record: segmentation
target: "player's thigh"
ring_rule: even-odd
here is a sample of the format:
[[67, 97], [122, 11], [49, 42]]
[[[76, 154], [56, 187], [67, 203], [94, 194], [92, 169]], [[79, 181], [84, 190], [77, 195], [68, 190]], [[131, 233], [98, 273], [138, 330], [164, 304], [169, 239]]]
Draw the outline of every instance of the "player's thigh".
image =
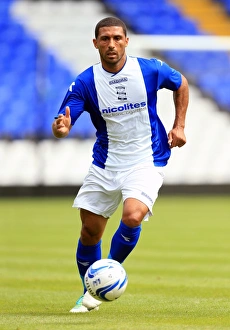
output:
[[156, 199], [157, 199], [159, 190], [163, 183], [164, 174], [162, 168], [156, 167], [151, 164], [144, 164], [134, 168], [130, 174], [126, 177], [123, 184], [122, 193], [124, 205], [126, 200], [130, 198], [138, 200], [140, 203], [136, 203], [135, 206], [139, 207], [142, 211], [146, 209], [142, 205], [142, 203], [147, 206], [148, 210], [144, 217], [152, 215], [152, 208], [154, 204]]
[[75, 198], [73, 206], [82, 209], [87, 210], [95, 214], [103, 216], [105, 218], [109, 218], [116, 210], [121, 200], [121, 193], [119, 189], [113, 184], [113, 177], [110, 177], [114, 174], [99, 168], [95, 166], [91, 166], [89, 172], [84, 181], [82, 186], [79, 191], [76, 198]]
[[139, 200], [135, 198], [126, 198], [123, 204], [123, 209], [122, 220], [127, 226], [131, 227], [135, 227], [140, 225], [143, 219], [148, 212], [149, 209], [147, 205]]

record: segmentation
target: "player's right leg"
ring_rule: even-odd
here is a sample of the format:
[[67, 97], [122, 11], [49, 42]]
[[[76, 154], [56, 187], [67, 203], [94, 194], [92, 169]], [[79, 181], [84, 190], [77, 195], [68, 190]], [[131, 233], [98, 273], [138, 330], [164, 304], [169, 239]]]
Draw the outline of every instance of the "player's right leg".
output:
[[83, 288], [83, 295], [77, 300], [76, 305], [69, 311], [73, 313], [78, 313], [87, 312], [93, 310], [98, 310], [99, 306], [101, 302], [90, 296], [85, 287], [84, 282], [84, 276], [89, 266], [93, 264], [97, 260], [101, 259], [101, 240], [107, 221], [103, 216], [97, 215], [87, 210], [81, 209], [80, 212], [82, 224], [81, 233], [77, 248], [76, 257], [77, 264], [80, 276], [82, 280]]
[[[82, 222], [82, 226], [80, 238], [77, 249], [76, 258], [80, 276], [84, 285], [83, 278], [89, 266], [95, 261], [101, 259], [101, 240], [108, 218], [113, 214], [120, 202], [121, 198], [121, 193], [114, 183], [114, 173], [103, 169], [101, 169], [94, 165], [89, 168], [89, 172], [84, 181], [83, 185], [80, 189], [76, 198], [73, 206], [81, 210], [80, 213]], [[84, 292], [77, 302], [75, 307], [70, 312], [86, 312], [97, 308], [101, 302], [96, 300], [88, 294], [84, 286]]]
[[72, 313], [83, 313], [91, 311], [96, 311], [99, 309], [99, 305], [103, 302], [97, 300], [94, 298], [86, 291], [77, 301], [75, 306], [69, 311]]

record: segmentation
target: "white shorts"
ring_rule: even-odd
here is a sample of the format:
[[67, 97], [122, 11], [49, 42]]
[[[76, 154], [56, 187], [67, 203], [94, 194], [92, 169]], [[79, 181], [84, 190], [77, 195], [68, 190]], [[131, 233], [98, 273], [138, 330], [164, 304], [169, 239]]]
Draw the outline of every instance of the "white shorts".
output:
[[146, 218], [152, 215], [152, 208], [154, 203], [157, 198], [159, 189], [162, 185], [164, 176], [163, 167], [156, 167], [151, 163], [144, 163], [133, 167], [127, 171], [121, 171], [119, 172], [106, 170], [92, 164], [87, 175], [84, 180], [83, 184], [78, 193], [74, 201], [73, 206], [74, 207], [85, 209], [103, 217], [108, 218], [114, 213], [122, 200], [123, 202], [128, 198], [135, 198], [146, 204], [149, 210], [145, 217]]

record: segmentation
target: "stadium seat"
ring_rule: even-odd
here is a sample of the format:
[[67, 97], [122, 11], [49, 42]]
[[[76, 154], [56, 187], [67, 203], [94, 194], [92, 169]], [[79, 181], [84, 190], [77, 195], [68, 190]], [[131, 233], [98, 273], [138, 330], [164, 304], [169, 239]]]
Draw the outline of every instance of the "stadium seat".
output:
[[230, 15], [230, 0], [214, 0], [212, 1], [218, 2], [222, 5], [225, 11]]
[[[51, 127], [54, 115], [59, 108], [68, 86], [73, 80], [73, 73], [51, 53], [44, 49], [34, 37], [27, 32], [21, 23], [17, 22], [11, 17], [9, 9], [13, 1], [3, 1], [0, 5], [0, 74], [1, 78], [0, 83], [0, 113], [3, 114], [7, 110], [7, 120], [4, 115], [0, 127], [0, 138], [15, 139], [32, 138], [37, 139], [53, 137]], [[86, 138], [90, 137], [95, 133], [90, 120], [87, 116], [82, 118], [80, 128], [73, 130], [72, 134], [81, 138]]]

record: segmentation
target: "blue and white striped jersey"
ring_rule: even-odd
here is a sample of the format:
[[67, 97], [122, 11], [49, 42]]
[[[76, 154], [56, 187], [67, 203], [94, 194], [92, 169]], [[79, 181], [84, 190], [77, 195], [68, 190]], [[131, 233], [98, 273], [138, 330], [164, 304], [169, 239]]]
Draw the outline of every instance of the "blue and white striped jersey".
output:
[[157, 114], [156, 104], [157, 102], [157, 91], [162, 88], [166, 88], [174, 91], [180, 87], [182, 79], [180, 73], [163, 62], [156, 59], [146, 59], [127, 56], [127, 61], [121, 70], [116, 74], [105, 71], [100, 63], [93, 65], [79, 75], [69, 89], [60, 108], [59, 113], [65, 114], [65, 106], [70, 106], [71, 122], [72, 126], [83, 111], [87, 111], [90, 115], [92, 121], [96, 129], [96, 141], [93, 148], [93, 164], [112, 171], [126, 170], [142, 162], [153, 161], [155, 166], [165, 166], [170, 156], [171, 151], [168, 145], [168, 141], [167, 134], [164, 127]]

